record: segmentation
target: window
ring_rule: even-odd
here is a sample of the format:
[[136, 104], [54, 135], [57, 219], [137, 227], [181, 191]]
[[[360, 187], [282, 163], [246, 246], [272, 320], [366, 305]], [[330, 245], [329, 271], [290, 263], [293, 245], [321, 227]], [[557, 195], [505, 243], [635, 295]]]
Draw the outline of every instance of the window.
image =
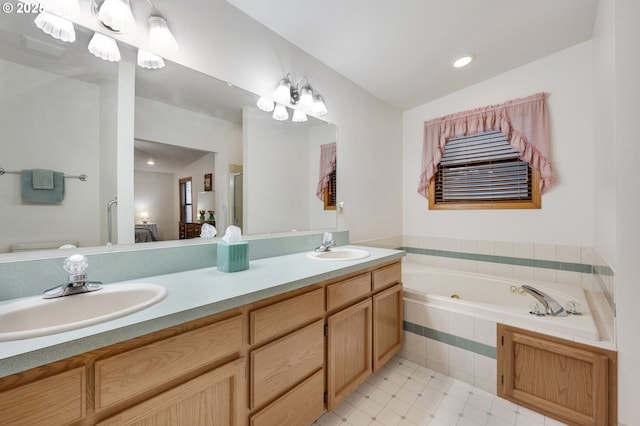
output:
[[429, 194], [429, 209], [535, 209], [541, 206], [538, 171], [531, 168], [527, 162], [520, 160], [520, 153], [511, 147], [504, 134], [499, 131], [492, 131], [448, 139], [445, 152], [430, 183]]
[[336, 184], [337, 186], [336, 173], [335, 169], [330, 175], [328, 184], [324, 189], [324, 210], [336, 210], [336, 197], [337, 191]]
[[180, 222], [192, 222], [193, 218], [193, 211], [192, 188], [192, 178], [190, 177], [188, 178], [183, 178], [179, 180], [180, 208]]

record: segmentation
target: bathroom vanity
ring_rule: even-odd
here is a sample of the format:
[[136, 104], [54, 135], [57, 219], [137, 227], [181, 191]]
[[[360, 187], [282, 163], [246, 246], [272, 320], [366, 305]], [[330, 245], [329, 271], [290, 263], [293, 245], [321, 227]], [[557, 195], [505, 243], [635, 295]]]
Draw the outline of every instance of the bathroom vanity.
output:
[[[371, 249], [372, 255], [365, 260], [342, 262], [320, 262], [297, 254], [253, 261], [249, 271], [225, 275], [213, 268], [158, 277], [149, 281], [163, 284], [173, 279], [182, 285], [196, 277], [211, 280], [196, 284], [200, 292], [217, 279], [235, 283], [235, 297], [222, 296], [218, 302], [192, 308], [195, 319], [182, 321], [189, 316], [179, 313], [180, 295], [174, 294], [189, 287], [169, 287], [169, 297], [157, 305], [159, 311], [174, 303], [177, 312], [147, 321], [173, 325], [103, 346], [95, 335], [85, 336], [96, 348], [0, 378], [0, 413], [7, 424], [86, 425], [168, 424], [281, 425], [309, 425], [326, 410], [330, 410], [401, 349], [403, 323], [400, 251]], [[36, 351], [40, 357], [55, 357], [56, 344]], [[256, 290], [255, 282], [260, 276], [262, 290]], [[76, 343], [69, 341], [57, 344], [61, 348]], [[14, 357], [19, 363], [28, 353]]]

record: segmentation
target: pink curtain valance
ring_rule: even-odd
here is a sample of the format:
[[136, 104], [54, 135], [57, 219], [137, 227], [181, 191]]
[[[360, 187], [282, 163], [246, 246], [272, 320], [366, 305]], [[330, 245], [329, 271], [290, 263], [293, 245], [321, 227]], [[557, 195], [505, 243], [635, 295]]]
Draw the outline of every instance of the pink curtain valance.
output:
[[508, 141], [513, 148], [520, 152], [520, 159], [527, 162], [534, 169], [540, 171], [540, 190], [543, 194], [556, 182], [551, 166], [550, 159], [549, 133], [544, 93], [539, 93], [525, 98], [511, 100], [501, 104], [487, 106], [426, 121], [424, 125], [424, 136], [422, 158], [422, 165], [418, 192], [427, 199], [430, 180], [437, 171], [437, 167], [444, 153], [445, 146], [449, 138], [469, 135], [484, 132], [498, 130], [505, 134]]
[[327, 187], [331, 179], [331, 175], [336, 169], [336, 142], [325, 144], [320, 146], [320, 153], [319, 180], [317, 188], [316, 195], [319, 199], [324, 201], [325, 188]]

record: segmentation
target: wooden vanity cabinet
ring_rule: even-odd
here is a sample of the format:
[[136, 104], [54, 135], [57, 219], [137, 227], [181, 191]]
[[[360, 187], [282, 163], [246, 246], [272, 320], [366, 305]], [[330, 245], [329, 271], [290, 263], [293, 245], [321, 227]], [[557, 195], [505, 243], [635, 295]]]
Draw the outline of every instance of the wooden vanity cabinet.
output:
[[77, 426], [152, 425], [299, 426], [313, 423], [327, 409], [331, 410], [371, 374], [399, 350], [402, 343], [402, 287], [400, 283], [400, 261], [395, 261], [384, 265], [372, 267], [296, 290], [92, 351], [0, 379], [0, 423], [15, 425]]
[[498, 379], [497, 394], [501, 397], [571, 425], [590, 426], [613, 426], [617, 424], [616, 389], [617, 363], [615, 352], [501, 324], [497, 326], [497, 370]]

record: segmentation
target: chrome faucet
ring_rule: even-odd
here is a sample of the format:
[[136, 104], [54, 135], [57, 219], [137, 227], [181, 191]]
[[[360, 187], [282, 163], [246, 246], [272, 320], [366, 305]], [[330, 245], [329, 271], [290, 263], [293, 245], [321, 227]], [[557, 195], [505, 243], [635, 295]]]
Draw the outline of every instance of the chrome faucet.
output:
[[79, 254], [75, 254], [66, 258], [64, 262], [63, 267], [69, 275], [67, 283], [48, 289], [43, 292], [43, 298], [48, 299], [95, 291], [102, 289], [101, 282], [87, 281], [87, 276], [85, 272], [88, 265], [86, 257]]
[[323, 239], [322, 244], [314, 249], [315, 252], [324, 252], [329, 251], [332, 247], [336, 246], [336, 244], [333, 240], [332, 234], [329, 232], [325, 232], [323, 236]]
[[527, 285], [522, 285], [521, 287], [535, 298], [543, 305], [545, 314], [555, 316], [567, 316], [567, 314], [563, 307], [553, 298], [545, 293], [531, 286]]

